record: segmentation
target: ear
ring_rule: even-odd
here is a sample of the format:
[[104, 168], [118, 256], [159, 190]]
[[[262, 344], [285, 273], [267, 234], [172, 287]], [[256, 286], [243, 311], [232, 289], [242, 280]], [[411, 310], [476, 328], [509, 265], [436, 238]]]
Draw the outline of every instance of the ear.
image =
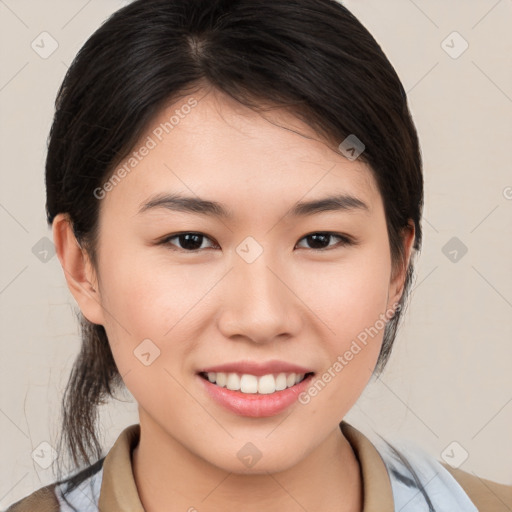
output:
[[404, 253], [405, 259], [403, 264], [397, 269], [395, 269], [394, 273], [391, 277], [388, 293], [388, 309], [394, 309], [393, 306], [399, 302], [404, 290], [405, 280], [412, 252], [415, 235], [415, 229], [414, 222], [410, 220], [408, 226], [403, 229], [402, 240], [404, 247]]
[[71, 221], [66, 214], [58, 214], [54, 219], [52, 227], [54, 243], [58, 257], [64, 272], [68, 287], [74, 297], [86, 319], [95, 324], [104, 325], [104, 316], [96, 273], [86, 251], [79, 244], [74, 234]]

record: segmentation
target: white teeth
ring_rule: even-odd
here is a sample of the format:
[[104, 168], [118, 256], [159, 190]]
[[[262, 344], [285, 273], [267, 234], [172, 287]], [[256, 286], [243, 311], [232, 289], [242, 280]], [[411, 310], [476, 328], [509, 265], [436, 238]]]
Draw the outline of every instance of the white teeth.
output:
[[223, 387], [226, 385], [227, 379], [227, 374], [225, 373], [220, 373], [220, 372], [216, 374], [215, 382], [220, 386]]
[[241, 380], [239, 376], [235, 373], [229, 373], [231, 374], [227, 374], [227, 378], [226, 385], [227, 389], [234, 390], [234, 391], [239, 390], [240, 390], [241, 384]]
[[243, 374], [240, 379], [240, 391], [244, 393], [258, 393], [258, 378], [255, 376], [247, 374]]
[[286, 389], [287, 385], [286, 373], [280, 373], [275, 380], [275, 386], [276, 390], [282, 390]]
[[230, 390], [236, 391], [240, 391], [244, 393], [250, 393], [269, 394], [291, 387], [304, 379], [305, 374], [299, 374], [293, 373], [287, 374], [283, 373], [275, 374], [269, 374], [258, 377], [250, 374], [244, 374], [240, 375], [236, 373], [212, 372], [208, 372], [207, 377], [209, 381], [221, 387], [225, 387]]

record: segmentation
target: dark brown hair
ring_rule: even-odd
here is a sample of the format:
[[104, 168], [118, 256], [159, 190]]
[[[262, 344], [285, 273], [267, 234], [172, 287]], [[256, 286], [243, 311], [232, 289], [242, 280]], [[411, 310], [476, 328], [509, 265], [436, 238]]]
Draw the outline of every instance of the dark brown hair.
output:
[[[398, 270], [404, 262], [403, 234], [410, 220], [415, 226], [414, 249], [420, 250], [422, 234], [420, 222], [423, 205], [423, 184], [421, 156], [416, 131], [408, 108], [406, 95], [398, 76], [377, 42], [365, 28], [345, 7], [332, 0], [138, 0], [113, 14], [84, 44], [67, 73], [56, 98], [56, 110], [50, 134], [46, 165], [47, 219], [50, 226], [58, 213], [68, 214], [78, 241], [88, 252], [92, 262], [96, 266], [99, 202], [94, 193], [113, 173], [117, 164], [128, 155], [155, 115], [170, 102], [209, 87], [217, 89], [256, 111], [263, 111], [270, 106], [284, 108], [314, 129], [327, 142], [337, 145], [352, 133], [366, 145], [359, 158], [370, 166], [383, 199], [393, 267]], [[67, 446], [75, 468], [98, 461], [102, 453], [96, 430], [98, 405], [105, 402], [123, 383], [115, 364], [103, 326], [92, 324], [82, 317], [82, 344], [64, 394], [61, 444]], [[407, 269], [405, 288], [398, 310], [386, 326], [383, 344], [375, 370], [379, 375], [388, 360], [413, 276], [412, 260]]]

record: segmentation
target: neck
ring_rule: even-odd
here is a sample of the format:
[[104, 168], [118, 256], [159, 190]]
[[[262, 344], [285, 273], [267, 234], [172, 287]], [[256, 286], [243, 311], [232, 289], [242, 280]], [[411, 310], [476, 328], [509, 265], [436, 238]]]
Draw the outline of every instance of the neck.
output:
[[139, 442], [132, 454], [133, 473], [140, 498], [146, 512], [175, 511], [201, 512], [222, 510], [226, 512], [258, 512], [262, 510], [269, 512], [315, 511], [332, 512], [362, 512], [363, 494], [359, 463], [349, 443], [339, 428], [331, 432], [325, 440], [296, 465], [275, 473], [247, 474], [229, 472], [211, 464], [190, 451], [177, 440], [150, 421], [144, 423], [141, 416], [141, 434]]

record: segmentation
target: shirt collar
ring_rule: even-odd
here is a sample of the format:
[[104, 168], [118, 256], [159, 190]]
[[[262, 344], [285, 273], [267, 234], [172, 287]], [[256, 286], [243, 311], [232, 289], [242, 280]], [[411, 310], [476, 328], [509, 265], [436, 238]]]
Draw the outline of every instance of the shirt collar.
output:
[[340, 427], [344, 435], [350, 444], [360, 464], [363, 489], [363, 512], [394, 512], [395, 508], [390, 478], [385, 463], [377, 450], [370, 440], [354, 427], [342, 420]]
[[[145, 512], [138, 494], [133, 474], [131, 456], [133, 450], [138, 443], [140, 434], [140, 424], [134, 424], [124, 429], [105, 458], [103, 465], [103, 473], [98, 508], [103, 512]], [[390, 479], [384, 462], [377, 450], [367, 437], [355, 428], [342, 420], [340, 427], [344, 435], [349, 442], [360, 464], [364, 499], [363, 512], [394, 512], [394, 504]]]

